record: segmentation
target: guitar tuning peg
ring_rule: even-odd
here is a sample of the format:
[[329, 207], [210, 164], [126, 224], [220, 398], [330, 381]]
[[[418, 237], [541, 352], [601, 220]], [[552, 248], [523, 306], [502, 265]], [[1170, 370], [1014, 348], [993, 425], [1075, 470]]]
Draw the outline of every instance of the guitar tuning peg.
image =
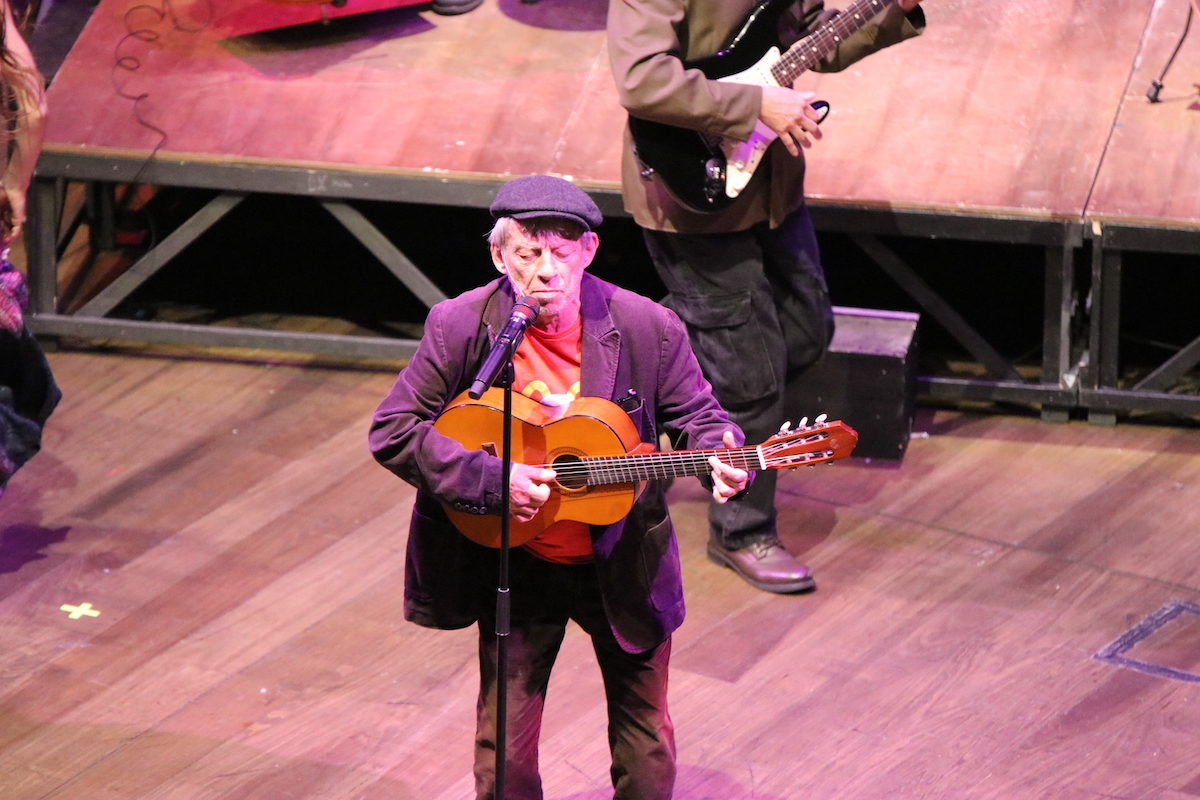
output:
[[819, 425], [824, 424], [827, 419], [827, 414], [821, 414], [814, 419], [814, 424]]
[[779, 434], [783, 434], [787, 433], [791, 426], [791, 421], [784, 421], [779, 430]]
[[803, 417], [798, 424], [798, 428], [802, 429], [807, 428], [808, 421], [808, 417]]

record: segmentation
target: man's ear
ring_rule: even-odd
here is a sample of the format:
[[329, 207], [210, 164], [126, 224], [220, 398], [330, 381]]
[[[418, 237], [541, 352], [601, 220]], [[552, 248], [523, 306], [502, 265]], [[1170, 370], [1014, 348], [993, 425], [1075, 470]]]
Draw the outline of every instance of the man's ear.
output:
[[507, 274], [507, 269], [503, 260], [501, 248], [494, 244], [490, 244], [490, 249], [493, 262], [494, 265], [501, 274]]
[[597, 252], [599, 244], [599, 237], [595, 232], [587, 231], [580, 237], [580, 243], [583, 247], [584, 270], [588, 268], [592, 262]]

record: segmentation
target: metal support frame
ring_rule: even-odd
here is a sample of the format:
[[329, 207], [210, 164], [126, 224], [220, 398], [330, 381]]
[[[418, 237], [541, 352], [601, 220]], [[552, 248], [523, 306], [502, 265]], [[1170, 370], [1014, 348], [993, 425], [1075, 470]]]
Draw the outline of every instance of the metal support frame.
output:
[[27, 223], [25, 231], [25, 239], [28, 263], [28, 286], [30, 297], [28, 318], [32, 321], [39, 315], [56, 313], [58, 233], [61, 208], [55, 181], [37, 176], [31, 183], [27, 196]]
[[[841, 206], [814, 201], [809, 205], [818, 230], [847, 233], [988, 368], [987, 379], [917, 378], [922, 392], [936, 399], [1039, 403], [1045, 419], [1065, 420], [1071, 409], [1085, 408], [1094, 422], [1112, 422], [1118, 411], [1144, 410], [1193, 415], [1200, 413], [1200, 398], [1168, 393], [1169, 384], [1200, 362], [1200, 338], [1187, 346], [1132, 389], [1118, 387], [1121, 253], [1130, 249], [1200, 254], [1200, 229], [1103, 224], [1085, 230], [1085, 221], [888, 207]], [[347, 201], [360, 200], [487, 208], [503, 181], [498, 176], [359, 171], [345, 168], [317, 169], [297, 165], [151, 159], [120, 153], [55, 152], [51, 149], [42, 154], [30, 196], [26, 241], [30, 259], [31, 327], [37, 333], [202, 344], [250, 342], [249, 346], [337, 355], [354, 353], [405, 357], [415, 349], [415, 341], [364, 337], [333, 337], [204, 326], [138, 323], [95, 317], [58, 315], [55, 306], [58, 235], [63, 226], [60, 195], [65, 181], [130, 183], [215, 189], [227, 197], [256, 193], [290, 194], [315, 198], [428, 306], [443, 297], [436, 286]], [[877, 239], [878, 235], [1035, 245], [1045, 248], [1042, 375], [1038, 382], [1025, 381], [901, 260]], [[1075, 296], [1075, 254], [1083, 245], [1085, 231], [1092, 238], [1092, 296], [1083, 310]], [[619, 189], [586, 186], [606, 216], [624, 216]], [[102, 303], [98, 296], [84, 309], [90, 313], [106, 312], [129, 293], [114, 289]], [[127, 289], [158, 267], [146, 255], [124, 283]], [[204, 220], [189, 221], [196, 236]], [[1087, 324], [1081, 341], [1072, 329]]]
[[[986, 368], [987, 378], [953, 378], [918, 376], [920, 392], [937, 400], [1028, 403], [1040, 406], [1043, 420], [1067, 421], [1070, 410], [1078, 406], [1078, 388], [1074, 354], [1085, 347], [1074, 339], [1073, 328], [1077, 313], [1074, 259], [1083, 242], [1082, 223], [1009, 217], [984, 217], [934, 212], [813, 206], [813, 216], [819, 230], [843, 232]], [[875, 233], [898, 236], [1000, 242], [1045, 247], [1045, 261], [1042, 374], [1039, 381], [1025, 381], [1005, 359], [907, 264], [876, 237]]]
[[88, 215], [93, 222], [90, 232], [92, 246], [99, 250], [111, 250], [115, 248], [116, 236], [116, 210], [115, 185], [107, 181], [92, 181], [87, 186], [85, 204]]
[[977, 331], [893, 251], [873, 236], [866, 234], [860, 234], [849, 237], [858, 246], [961, 344], [966, 348], [969, 354], [982, 364], [994, 381], [1022, 382], [1020, 375]]
[[[1043, 351], [1041, 377], [1043, 384], [1052, 384], [1068, 391], [1076, 388], [1078, 376], [1072, 357], [1076, 348], [1072, 336], [1072, 325], [1078, 308], [1075, 291], [1075, 244], [1065, 240], [1061, 247], [1046, 246], [1043, 321]], [[1044, 421], [1068, 422], [1071, 406], [1047, 403], [1042, 406], [1041, 414]]]
[[232, 210], [241, 203], [246, 195], [226, 192], [217, 196], [158, 244], [153, 247], [116, 279], [76, 312], [80, 317], [102, 317], [110, 312], [147, 280]]
[[1200, 253], [1200, 230], [1180, 229], [1150, 230], [1096, 221], [1091, 227], [1092, 247], [1092, 286], [1089, 307], [1089, 361], [1081, 391], [1080, 403], [1088, 409], [1089, 423], [1109, 425], [1116, 423], [1117, 412], [1142, 411], [1192, 416], [1200, 415], [1200, 396], [1170, 392], [1171, 385], [1200, 362], [1200, 336], [1188, 344], [1132, 387], [1121, 388], [1119, 354], [1121, 315], [1121, 286], [1124, 266], [1122, 252], [1135, 250], [1153, 252]]
[[952, 379], [926, 376], [917, 378], [923, 390], [939, 399], [1003, 401], [1041, 403], [1043, 418], [1049, 421], [1066, 421], [1077, 398], [1069, 362], [1071, 350], [1071, 322], [1073, 317], [1074, 247], [1069, 241], [1056, 248], [1046, 247], [1045, 305], [1043, 337], [1043, 367], [1041, 381], [1036, 383], [1025, 381], [1011, 364], [999, 353], [956, 311], [893, 251], [873, 236], [857, 233], [849, 238], [858, 246], [961, 344], [988, 371], [989, 379]]
[[423, 274], [404, 254], [358, 211], [343, 201], [321, 200], [321, 205], [333, 216], [429, 308], [448, 297]]
[[1144, 391], [1165, 392], [1178, 380], [1200, 362], [1200, 337], [1198, 337], [1157, 368], [1149, 375], [1133, 387], [1135, 391]]
[[[304, 352], [339, 357], [406, 358], [416, 351], [416, 340], [243, 329], [212, 325], [195, 325], [110, 319], [105, 317], [151, 277], [242, 202], [247, 191], [223, 191], [72, 315], [60, 314], [57, 307], [57, 263], [63, 244], [58, 235], [63, 226], [63, 190], [66, 179], [38, 176], [30, 190], [29, 261], [31, 301], [29, 327], [41, 336], [75, 336], [186, 345], [241, 347]], [[317, 198], [318, 202], [428, 307], [446, 298], [444, 293], [368, 220], [345, 201]], [[114, 183], [89, 179], [86, 194], [88, 210], [100, 232], [93, 235], [93, 242], [115, 239]], [[76, 218], [67, 227], [67, 238], [79, 226]], [[319, 188], [329, 184], [324, 177], [312, 183]]]
[[60, 210], [52, 215], [51, 219], [60, 220], [59, 231], [56, 241], [55, 260], [61, 260], [79, 228], [87, 217], [87, 203], [80, 203], [68, 222], [65, 218], [65, 210], [67, 198], [67, 181], [58, 178], [54, 183], [55, 208]]
[[229, 347], [310, 353], [316, 355], [345, 358], [407, 359], [416, 352], [417, 342], [412, 340], [229, 327], [214, 325], [196, 325], [101, 318], [81, 318], [74, 316], [52, 314], [31, 316], [26, 323], [36, 335], [53, 337], [74, 336], [124, 341], [207, 347]]

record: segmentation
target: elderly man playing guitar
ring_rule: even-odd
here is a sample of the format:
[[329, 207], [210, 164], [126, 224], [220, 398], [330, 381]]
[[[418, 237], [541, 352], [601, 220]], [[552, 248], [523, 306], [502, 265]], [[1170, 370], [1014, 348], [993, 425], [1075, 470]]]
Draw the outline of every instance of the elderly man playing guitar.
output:
[[[493, 447], [469, 448], [439, 428], [439, 417], [466, 388], [520, 299], [531, 297], [541, 309], [514, 357], [515, 389], [528, 407], [551, 408], [576, 400], [602, 398], [617, 405], [624, 422], [642, 442], [656, 442], [662, 432], [690, 447], [720, 450], [742, 446], [742, 434], [716, 402], [688, 345], [686, 332], [677, 317], [656, 303], [585, 274], [596, 252], [601, 214], [587, 194], [564, 180], [543, 175], [509, 181], [498, 192], [491, 209], [497, 220], [490, 239], [493, 260], [502, 277], [431, 309], [419, 348], [374, 416], [368, 441], [377, 460], [418, 489], [409, 533], [404, 604], [406, 618], [423, 626], [448, 629], [479, 623], [481, 673], [475, 763], [477, 798], [494, 797], [496, 734], [495, 583], [497, 551], [459, 534], [451, 518], [495, 521], [501, 505], [501, 463]], [[591, 636], [607, 693], [614, 796], [628, 800], [665, 800], [671, 796], [675, 773], [674, 731], [667, 710], [667, 673], [672, 633], [685, 618], [679, 556], [661, 484], [651, 479], [620, 516], [599, 525], [562, 517], [510, 552], [511, 617], [505, 797], [511, 800], [541, 800], [537, 753], [541, 714], [550, 671], [571, 618]], [[532, 525], [564, 494], [589, 490], [563, 488], [557, 479], [580, 464], [574, 457], [557, 470], [548, 465], [516, 463], [511, 471], [511, 512], [516, 523]], [[748, 471], [723, 463], [709, 453], [699, 458], [718, 503], [732, 497], [748, 484]], [[586, 450], [581, 440], [568, 449]]]

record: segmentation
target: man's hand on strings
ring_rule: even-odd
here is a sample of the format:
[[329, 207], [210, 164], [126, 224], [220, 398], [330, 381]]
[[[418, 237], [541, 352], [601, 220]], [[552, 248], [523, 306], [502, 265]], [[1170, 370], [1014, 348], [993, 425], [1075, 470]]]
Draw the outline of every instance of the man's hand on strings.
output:
[[533, 519], [542, 505], [548, 500], [551, 490], [550, 484], [557, 478], [554, 470], [513, 463], [510, 474], [510, 515], [519, 522], [527, 522]]
[[[800, 147], [809, 148], [823, 136], [819, 125], [820, 113], [810, 105], [816, 93], [805, 91], [796, 91], [792, 87], [762, 86], [759, 119], [779, 136], [785, 147], [792, 156], [800, 156]], [[922, 0], [898, 0], [899, 7], [905, 12], [911, 11], [919, 5]]]
[[796, 156], [800, 155], [800, 147], [811, 147], [815, 139], [820, 139], [822, 135], [818, 122], [819, 112], [810, 105], [815, 96], [814, 92], [802, 92], [780, 86], [763, 86], [759, 119], [778, 135], [791, 155]]
[[[749, 477], [748, 473], [744, 470], [733, 467], [722, 462], [715, 456], [709, 456], [709, 463], [712, 468], [711, 476], [713, 481], [713, 497], [719, 503], [724, 503], [746, 487]], [[733, 448], [737, 446], [731, 431], [726, 431], [723, 437], [723, 443], [728, 448]]]

